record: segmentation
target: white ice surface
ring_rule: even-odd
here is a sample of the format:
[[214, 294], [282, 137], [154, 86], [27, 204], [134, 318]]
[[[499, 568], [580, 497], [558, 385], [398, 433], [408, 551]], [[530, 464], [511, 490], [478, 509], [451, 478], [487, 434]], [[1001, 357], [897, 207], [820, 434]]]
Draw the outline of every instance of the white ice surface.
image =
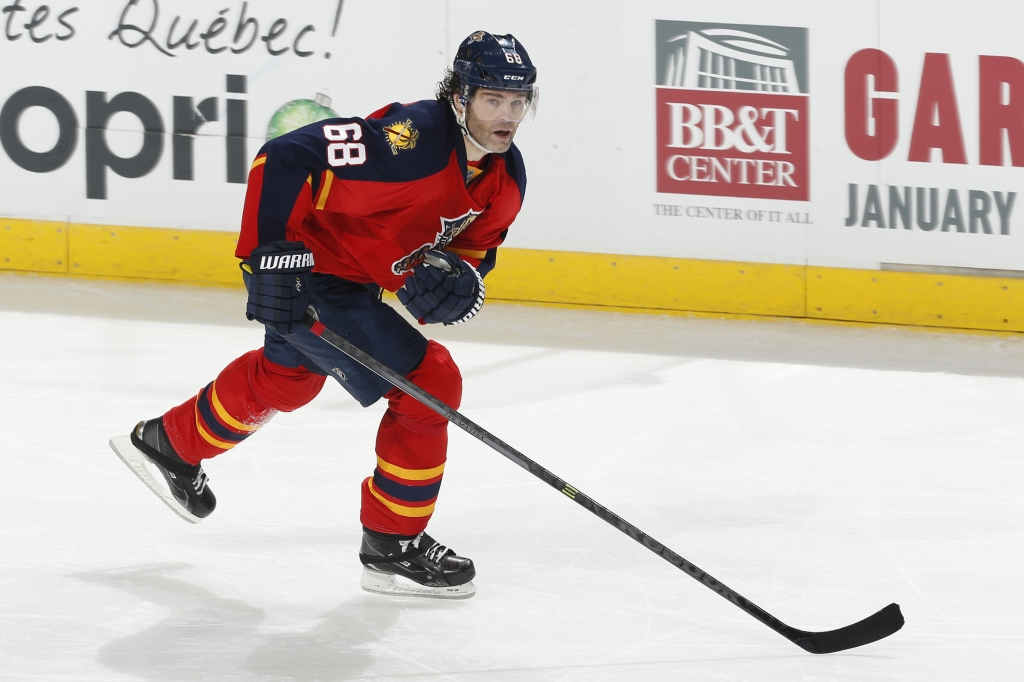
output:
[[[799, 628], [821, 630], [847, 625], [894, 601], [902, 606], [908, 625], [890, 639], [850, 652], [822, 657], [806, 654], [743, 612], [454, 427], [445, 483], [430, 532], [478, 563], [477, 596], [463, 603], [399, 600], [365, 594], [358, 588], [358, 484], [373, 469], [373, 437], [383, 406], [361, 409], [334, 383], [302, 411], [281, 415], [243, 445], [205, 465], [220, 504], [212, 517], [194, 527], [173, 516], [109, 451], [107, 439], [193, 395], [231, 359], [261, 343], [256, 328], [0, 311], [0, 438], [4, 462], [0, 495], [0, 679], [33, 681], [208, 680], [547, 680], [986, 681], [1024, 678], [1022, 486], [1024, 382], [1020, 378], [697, 357], [483, 343], [447, 342], [466, 379], [463, 413], [781, 619]], [[589, 334], [614, 336], [642, 318], [616, 315]], [[984, 339], [950, 345], [968, 353], [999, 354], [999, 343]], [[858, 357], [872, 353], [861, 330], [837, 330], [859, 344]], [[750, 323], [732, 323], [722, 337], [752, 335]], [[937, 336], [908, 333], [905, 352]]]

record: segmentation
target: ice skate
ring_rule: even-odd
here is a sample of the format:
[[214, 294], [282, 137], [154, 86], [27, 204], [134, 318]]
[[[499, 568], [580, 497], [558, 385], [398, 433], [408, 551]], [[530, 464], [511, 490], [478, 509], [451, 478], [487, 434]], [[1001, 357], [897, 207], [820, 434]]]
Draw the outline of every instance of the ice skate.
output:
[[470, 559], [456, 555], [453, 550], [438, 543], [425, 532], [413, 537], [381, 534], [364, 529], [359, 557], [364, 566], [360, 586], [367, 592], [388, 595], [448, 599], [464, 599], [472, 597], [477, 591], [471, 580], [475, 577], [475, 567]]
[[114, 437], [110, 441], [110, 446], [122, 461], [176, 514], [190, 523], [197, 523], [214, 511], [217, 500], [207, 484], [207, 477], [201, 466], [188, 464], [181, 459], [170, 445], [161, 418], [139, 422], [130, 435]]

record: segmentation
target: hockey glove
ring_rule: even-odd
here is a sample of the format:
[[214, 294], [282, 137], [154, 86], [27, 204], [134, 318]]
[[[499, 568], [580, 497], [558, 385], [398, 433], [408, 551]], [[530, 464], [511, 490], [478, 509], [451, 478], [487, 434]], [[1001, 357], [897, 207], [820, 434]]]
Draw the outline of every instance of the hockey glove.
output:
[[314, 263], [312, 254], [302, 242], [278, 241], [261, 245], [252, 251], [248, 261], [241, 263], [241, 269], [250, 275], [245, 277], [248, 294], [246, 317], [250, 320], [257, 320], [281, 334], [292, 334], [303, 326], [299, 323], [316, 290], [312, 270]]
[[485, 287], [480, 274], [469, 264], [450, 252], [433, 250], [427, 252], [423, 263], [417, 265], [396, 294], [412, 315], [422, 323], [443, 323], [447, 325], [461, 324], [475, 316], [482, 306], [485, 298]]

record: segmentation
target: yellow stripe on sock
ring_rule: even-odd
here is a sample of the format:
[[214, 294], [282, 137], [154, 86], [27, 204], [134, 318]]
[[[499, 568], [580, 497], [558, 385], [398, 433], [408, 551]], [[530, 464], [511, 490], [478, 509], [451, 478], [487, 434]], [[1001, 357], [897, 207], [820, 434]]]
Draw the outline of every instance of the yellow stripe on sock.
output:
[[201, 424], [200, 417], [198, 411], [198, 406], [196, 403], [195, 411], [196, 425], [198, 432], [202, 438], [215, 447], [226, 450], [233, 448], [235, 444], [223, 442], [217, 439], [206, 431]]
[[219, 400], [216, 390], [216, 382], [214, 381], [211, 388], [211, 402], [217, 415], [225, 422], [234, 428], [248, 432], [252, 432], [258, 429], [258, 426], [247, 425], [235, 419], [228, 413]]
[[442, 464], [440, 466], [429, 469], [414, 470], [404, 468], [388, 463], [378, 456], [377, 461], [378, 468], [385, 472], [406, 480], [418, 481], [431, 479], [441, 475], [446, 465]]
[[436, 502], [424, 507], [410, 507], [398, 504], [386, 499], [374, 489], [372, 478], [367, 480], [368, 487], [373, 496], [386, 506], [390, 511], [401, 516], [417, 518], [432, 515]]

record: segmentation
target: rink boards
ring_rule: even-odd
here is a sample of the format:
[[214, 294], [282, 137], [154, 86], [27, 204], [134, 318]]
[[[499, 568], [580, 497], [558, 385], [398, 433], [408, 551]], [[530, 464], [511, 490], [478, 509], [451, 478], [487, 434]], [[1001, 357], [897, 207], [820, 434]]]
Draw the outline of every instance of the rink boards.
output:
[[[488, 278], [489, 299], [629, 312], [688, 313], [785, 317], [937, 327], [957, 329], [1024, 332], [1024, 283], [1020, 279], [758, 263], [501, 248], [498, 267]], [[229, 232], [105, 226], [8, 219], [0, 219], [0, 269], [80, 276], [149, 281], [177, 281], [222, 286], [238, 285], [237, 261], [233, 256], [237, 235]]]

